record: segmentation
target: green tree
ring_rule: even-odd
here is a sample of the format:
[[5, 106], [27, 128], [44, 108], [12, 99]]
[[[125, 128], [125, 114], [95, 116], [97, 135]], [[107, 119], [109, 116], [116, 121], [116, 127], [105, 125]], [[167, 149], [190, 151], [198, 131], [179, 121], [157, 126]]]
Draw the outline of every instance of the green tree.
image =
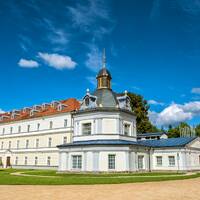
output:
[[128, 93], [129, 96], [131, 100], [131, 107], [134, 112], [136, 116], [137, 128], [137, 132], [140, 133], [153, 132], [157, 132], [159, 131], [156, 126], [152, 125], [149, 119], [148, 114], [149, 106], [146, 100], [140, 95], [139, 95], [132, 93]]
[[200, 124], [198, 124], [195, 129], [197, 137], [198, 136], [200, 136]]
[[180, 137], [180, 128], [189, 127], [189, 125], [187, 123], [183, 122], [180, 123], [180, 124], [174, 127], [171, 126], [173, 125], [169, 125], [168, 133], [168, 137], [171, 138], [175, 138]]

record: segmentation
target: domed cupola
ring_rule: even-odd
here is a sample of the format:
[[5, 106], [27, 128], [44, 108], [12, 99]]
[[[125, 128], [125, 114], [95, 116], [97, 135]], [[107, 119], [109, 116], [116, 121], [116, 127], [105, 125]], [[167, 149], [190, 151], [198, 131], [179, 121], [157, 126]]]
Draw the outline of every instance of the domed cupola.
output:
[[97, 76], [97, 89], [101, 89], [106, 88], [111, 89], [111, 80], [112, 78], [110, 73], [106, 68], [106, 61], [105, 50], [104, 48], [103, 55], [103, 66], [101, 70], [99, 72]]

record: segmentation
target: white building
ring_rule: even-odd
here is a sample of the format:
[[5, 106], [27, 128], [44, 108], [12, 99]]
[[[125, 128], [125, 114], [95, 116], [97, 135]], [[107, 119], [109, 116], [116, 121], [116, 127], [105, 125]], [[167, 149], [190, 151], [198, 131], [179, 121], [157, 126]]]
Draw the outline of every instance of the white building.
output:
[[103, 67], [98, 74], [97, 79], [97, 89], [91, 94], [88, 89], [82, 101], [81, 105], [76, 99], [69, 99], [62, 101], [55, 101], [48, 103], [5, 113], [0, 115], [0, 166], [4, 167], [25, 168], [54, 168], [60, 171], [86, 171], [90, 172], [117, 171], [135, 171], [142, 170], [146, 171], [157, 170], [200, 170], [200, 138], [186, 138], [188, 137], [167, 139], [167, 135], [156, 135], [157, 138], [146, 138], [136, 133], [136, 118], [134, 112], [131, 110], [130, 101], [126, 91], [122, 97], [111, 90], [111, 73], [106, 69], [104, 61]]

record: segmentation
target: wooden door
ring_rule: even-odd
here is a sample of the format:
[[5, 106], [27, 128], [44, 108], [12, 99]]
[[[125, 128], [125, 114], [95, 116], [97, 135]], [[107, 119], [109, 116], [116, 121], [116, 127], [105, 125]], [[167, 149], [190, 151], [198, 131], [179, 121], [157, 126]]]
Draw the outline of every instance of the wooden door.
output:
[[11, 166], [10, 160], [10, 156], [9, 155], [6, 159], [6, 168]]

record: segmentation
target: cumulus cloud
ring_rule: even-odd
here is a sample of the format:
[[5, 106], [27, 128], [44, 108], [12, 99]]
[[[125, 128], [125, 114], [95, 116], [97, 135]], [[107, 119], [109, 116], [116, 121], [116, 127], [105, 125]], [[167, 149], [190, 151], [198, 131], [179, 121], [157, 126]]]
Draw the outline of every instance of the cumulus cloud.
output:
[[73, 61], [71, 57], [67, 56], [54, 53], [55, 54], [43, 53], [39, 52], [38, 55], [45, 63], [51, 67], [52, 67], [59, 70], [66, 69], [74, 69], [76, 67], [77, 63]]
[[161, 102], [155, 100], [148, 100], [148, 104], [153, 105], [159, 105], [163, 106], [164, 104], [165, 103]]
[[200, 88], [192, 88], [191, 93], [196, 94], [200, 94]]
[[171, 125], [175, 125], [181, 122], [183, 122], [191, 119], [196, 116], [200, 116], [200, 101], [192, 101], [194, 102], [190, 102], [183, 104], [179, 104], [173, 103], [169, 106], [159, 113], [152, 111], [149, 112], [149, 117], [153, 124], [160, 126], [167, 126], [171, 124]]
[[39, 63], [37, 61], [24, 59], [23, 58], [21, 59], [20, 60], [18, 63], [19, 66], [25, 68], [35, 68], [39, 67]]

